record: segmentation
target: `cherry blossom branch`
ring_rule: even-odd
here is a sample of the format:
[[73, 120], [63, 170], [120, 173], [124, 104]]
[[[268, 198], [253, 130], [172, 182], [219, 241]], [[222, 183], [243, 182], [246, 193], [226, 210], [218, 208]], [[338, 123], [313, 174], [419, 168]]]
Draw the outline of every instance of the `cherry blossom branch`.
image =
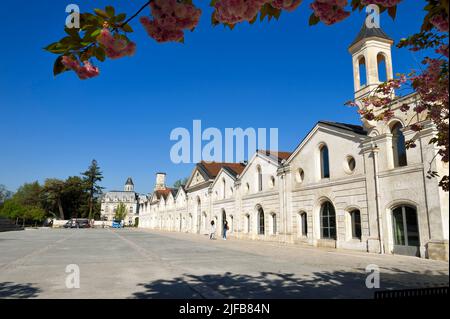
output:
[[124, 22], [119, 26], [122, 27], [127, 24], [139, 15], [146, 7], [150, 5], [150, 3], [154, 0], [150, 0], [146, 2], [136, 13], [131, 16]]

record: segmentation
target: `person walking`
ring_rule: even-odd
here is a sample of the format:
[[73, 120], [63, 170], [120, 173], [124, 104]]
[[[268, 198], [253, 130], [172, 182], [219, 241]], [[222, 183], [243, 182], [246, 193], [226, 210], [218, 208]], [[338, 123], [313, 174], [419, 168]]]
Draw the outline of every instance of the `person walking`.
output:
[[211, 221], [210, 239], [210, 240], [214, 240], [215, 239], [216, 227], [215, 222], [213, 221]]
[[227, 240], [227, 232], [229, 229], [228, 223], [226, 219], [223, 224], [223, 240]]

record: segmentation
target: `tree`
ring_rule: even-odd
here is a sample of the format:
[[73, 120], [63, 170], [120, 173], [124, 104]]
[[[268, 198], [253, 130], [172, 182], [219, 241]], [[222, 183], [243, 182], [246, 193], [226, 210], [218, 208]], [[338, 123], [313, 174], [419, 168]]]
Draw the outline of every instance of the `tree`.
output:
[[12, 197], [13, 193], [7, 189], [4, 185], [0, 184], [0, 204], [1, 204]]
[[18, 200], [11, 199], [7, 199], [4, 203], [1, 209], [0, 210], [0, 215], [4, 217], [9, 219], [16, 220], [16, 224], [17, 223], [17, 219], [22, 218], [24, 217], [25, 213], [25, 207], [16, 201]]
[[117, 206], [114, 217], [114, 220], [121, 221], [122, 221], [126, 218], [127, 214], [127, 210], [125, 204], [121, 203]]
[[51, 206], [57, 206], [59, 212], [59, 216], [61, 220], [65, 219], [63, 206], [62, 201], [63, 194], [65, 189], [65, 182], [58, 179], [47, 179], [44, 184], [42, 191], [43, 197], [53, 205]]
[[46, 212], [40, 207], [26, 207], [25, 210], [25, 218], [30, 220], [34, 221], [34, 225], [36, 228], [36, 225], [38, 222], [42, 222], [45, 218], [46, 216]]
[[102, 173], [98, 164], [96, 160], [94, 159], [88, 169], [88, 170], [82, 173], [83, 178], [83, 182], [88, 193], [88, 199], [87, 197], [88, 205], [88, 218], [91, 219], [95, 216], [94, 208], [98, 206], [95, 205], [97, 198], [97, 196], [102, 193], [102, 187], [97, 184], [98, 182], [102, 181], [103, 177]]
[[66, 179], [64, 183], [64, 189], [62, 195], [62, 203], [66, 217], [71, 218], [77, 218], [83, 216], [84, 213], [88, 211], [88, 204], [87, 206], [88, 198], [88, 193], [84, 186], [84, 183], [81, 177], [75, 176], [71, 176]]
[[183, 178], [185, 179], [180, 179], [176, 181], [175, 182], [173, 186], [173, 188], [177, 189], [181, 186], [183, 186], [187, 184], [188, 178]]
[[42, 202], [42, 198], [41, 196], [42, 192], [42, 188], [38, 181], [30, 183], [26, 183], [21, 186], [13, 196], [16, 201], [23, 206], [32, 206], [37, 207], [41, 206]]
[[[184, 42], [185, 31], [195, 29], [202, 13], [194, 4], [192, 0], [143, 0], [143, 5], [129, 17], [124, 13], [116, 13], [114, 6], [107, 6], [103, 9], [94, 9], [92, 13], [87, 12], [80, 15], [80, 24], [78, 28], [65, 28], [66, 36], [59, 41], [51, 44], [44, 49], [58, 56], [54, 64], [53, 73], [57, 75], [66, 71], [74, 71], [80, 79], [89, 79], [99, 75], [99, 68], [93, 65], [95, 59], [102, 62], [107, 58], [116, 59], [133, 55], [137, 46], [128, 36], [134, 31], [130, 23], [148, 9], [151, 16], [140, 16], [141, 25], [151, 38], [158, 42]], [[427, 57], [423, 62], [424, 66], [423, 71], [400, 76], [380, 86], [378, 91], [387, 95], [389, 91], [408, 85], [421, 96], [422, 103], [413, 110], [420, 115], [425, 114], [426, 119], [432, 122], [438, 130], [436, 138], [432, 139], [432, 143], [438, 147], [440, 160], [447, 164], [449, 159], [448, 148], [448, 62], [449, 0], [423, 0], [425, 15], [420, 32], [405, 39], [398, 44], [399, 47], [408, 47], [413, 51], [433, 49], [439, 57]], [[212, 0], [210, 4], [213, 9], [211, 20], [212, 26], [223, 25], [232, 29], [238, 24], [244, 22], [254, 23], [258, 21], [278, 19], [282, 13], [296, 10], [303, 0]], [[380, 13], [387, 12], [394, 20], [400, 0], [312, 0], [309, 7], [312, 11], [309, 20], [310, 26], [321, 22], [330, 26], [345, 19], [353, 12], [362, 10], [369, 5], [376, 5]], [[372, 113], [370, 107], [362, 111], [362, 116], [372, 120], [383, 121], [392, 116], [391, 107], [396, 101], [384, 98], [378, 99], [368, 99], [365, 103], [383, 111]], [[443, 176], [439, 184], [444, 190], [449, 191], [449, 176]], [[418, 123], [413, 129], [420, 131], [422, 126]], [[411, 105], [404, 105], [403, 110], [407, 110]], [[414, 148], [414, 141], [410, 141], [410, 146]]]

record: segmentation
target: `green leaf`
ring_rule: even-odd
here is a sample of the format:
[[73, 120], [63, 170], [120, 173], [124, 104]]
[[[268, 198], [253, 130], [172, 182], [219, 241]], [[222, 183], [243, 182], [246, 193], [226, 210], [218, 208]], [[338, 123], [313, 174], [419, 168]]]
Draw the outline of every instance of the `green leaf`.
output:
[[80, 39], [79, 33], [79, 29], [73, 28], [69, 28], [65, 27], [65, 31], [69, 36], [73, 38]]
[[120, 14], [115, 17], [115, 21], [120, 22], [124, 21], [126, 17], [126, 14], [122, 13]]
[[106, 12], [109, 18], [111, 18], [115, 16], [115, 11], [114, 7], [110, 6], [107, 6], [105, 9]]
[[101, 29], [96, 29], [96, 30], [91, 33], [90, 32], [90, 37], [95, 38], [101, 33]]
[[320, 20], [317, 16], [316, 17], [314, 13], [312, 13], [309, 19], [309, 25], [312, 26], [317, 24], [321, 21]]
[[126, 24], [121, 27], [124, 32], [129, 32], [127, 33], [131, 32], [135, 32], [134, 31], [130, 25], [128, 24]]
[[95, 56], [98, 60], [102, 62], [105, 61], [106, 57], [105, 50], [103, 48], [99, 47], [97, 47], [94, 52]]
[[61, 73], [67, 70], [65, 66], [62, 63], [62, 56], [59, 56], [55, 61], [53, 68], [53, 72], [54, 76], [56, 76]]
[[94, 8], [94, 12], [99, 16], [106, 19], [109, 19], [109, 15], [104, 11], [100, 9], [96, 8], [95, 10]]

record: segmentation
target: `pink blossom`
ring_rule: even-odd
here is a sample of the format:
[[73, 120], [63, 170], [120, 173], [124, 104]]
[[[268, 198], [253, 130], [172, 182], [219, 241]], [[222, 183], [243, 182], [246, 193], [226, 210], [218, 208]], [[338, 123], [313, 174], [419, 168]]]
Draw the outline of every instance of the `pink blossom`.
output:
[[437, 14], [433, 16], [430, 20], [430, 23], [437, 29], [442, 32], [448, 32], [449, 30], [449, 23], [448, 16], [443, 16], [446, 14], [442, 13], [441, 14]]
[[331, 25], [335, 23], [343, 20], [351, 14], [343, 8], [348, 5], [348, 0], [316, 0], [310, 5], [314, 12], [314, 15], [320, 19], [321, 21], [327, 25]]
[[301, 4], [302, 0], [274, 0], [271, 2], [271, 6], [277, 9], [280, 9], [288, 11], [292, 11], [294, 10]]
[[193, 30], [198, 24], [201, 13], [201, 10], [190, 4], [179, 2], [175, 0], [155, 0], [150, 5], [153, 20], [148, 17], [141, 17], [140, 21], [146, 30], [148, 34], [158, 42], [179, 41], [184, 38], [184, 30]]
[[378, 5], [387, 8], [392, 7], [397, 5], [403, 0], [361, 0], [361, 4], [365, 6], [372, 4]]
[[94, 67], [89, 61], [84, 61], [82, 67], [78, 61], [72, 58], [67, 56], [63, 56], [61, 61], [64, 66], [68, 69], [73, 70], [78, 76], [81, 80], [82, 80], [95, 77], [99, 75], [99, 71], [98, 67]]
[[253, 20], [258, 13], [261, 9], [263, 5], [271, 1], [272, 0], [218, 0], [215, 4], [214, 18], [220, 23], [229, 24], [233, 25], [240, 22]]
[[103, 46], [106, 54], [109, 58], [114, 59], [120, 58], [126, 56], [131, 56], [135, 53], [136, 47], [135, 43], [126, 39], [122, 37], [117, 36], [113, 36], [110, 31], [105, 27], [97, 38], [97, 42]]

